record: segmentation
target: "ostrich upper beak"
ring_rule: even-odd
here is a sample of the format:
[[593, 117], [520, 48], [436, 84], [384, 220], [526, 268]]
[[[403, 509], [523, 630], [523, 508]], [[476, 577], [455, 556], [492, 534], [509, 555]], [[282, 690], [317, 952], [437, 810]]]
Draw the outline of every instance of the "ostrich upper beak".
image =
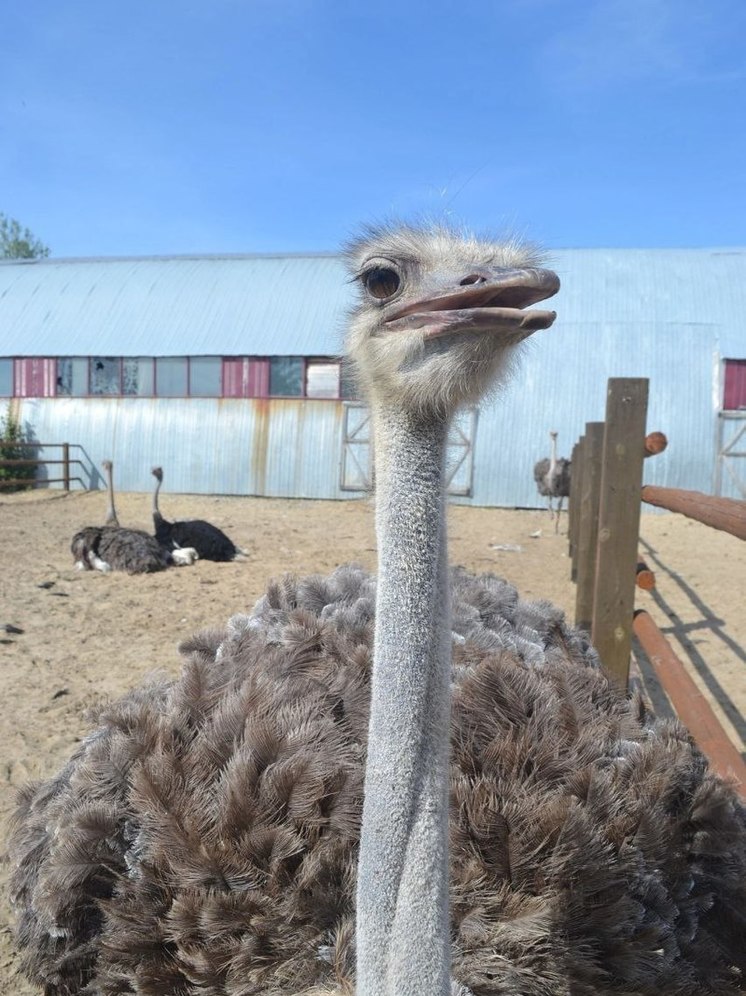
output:
[[434, 337], [461, 331], [492, 331], [517, 332], [523, 337], [537, 330], [550, 327], [556, 316], [555, 311], [523, 311], [525, 307], [552, 296], [559, 290], [560, 282], [556, 274], [549, 270], [540, 268], [511, 269], [495, 267], [488, 270], [481, 269], [476, 277], [470, 276], [470, 282], [449, 293], [415, 301], [395, 309], [385, 322], [387, 326], [410, 330], [422, 329], [427, 337]]

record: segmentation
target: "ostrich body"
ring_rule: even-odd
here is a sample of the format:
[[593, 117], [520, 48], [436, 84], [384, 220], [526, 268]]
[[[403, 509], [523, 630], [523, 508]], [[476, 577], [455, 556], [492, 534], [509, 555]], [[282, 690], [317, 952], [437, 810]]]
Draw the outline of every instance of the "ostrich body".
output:
[[[564, 458], [557, 458], [557, 431], [550, 431], [551, 447], [550, 458], [544, 458], [536, 463], [534, 467], [534, 478], [540, 495], [547, 497], [550, 516], [555, 522], [555, 533], [559, 528], [559, 521], [564, 498], [570, 496], [571, 470], [571, 461]], [[558, 498], [558, 505], [555, 513], [552, 502], [554, 498]]]
[[143, 530], [131, 529], [120, 526], [115, 507], [113, 480], [113, 462], [105, 459], [102, 464], [107, 479], [108, 506], [104, 527], [85, 527], [74, 535], [70, 546], [78, 569], [92, 569], [107, 573], [112, 570], [123, 571], [132, 574], [153, 572], [163, 570], [172, 565], [191, 565], [197, 557], [196, 551], [190, 549], [171, 551], [156, 539]]
[[156, 539], [164, 546], [174, 551], [184, 548], [195, 548], [200, 559], [225, 562], [245, 557], [244, 551], [240, 550], [220, 528], [202, 519], [169, 521], [165, 520], [159, 511], [158, 500], [163, 478], [162, 467], [153, 467], [152, 472], [157, 481], [153, 496], [153, 508], [152, 512]]
[[553, 313], [521, 310], [555, 291], [556, 279], [523, 250], [407, 228], [372, 232], [348, 251], [351, 269], [361, 286], [361, 303], [351, 317], [348, 349], [369, 399], [376, 433], [378, 582], [357, 567], [340, 568], [332, 575], [274, 582], [250, 613], [184, 643], [182, 676], [139, 689], [102, 712], [97, 725], [57, 777], [22, 792], [11, 843], [12, 885], [25, 970], [51, 996], [134, 994], [141, 996], [344, 996], [448, 996], [551, 996], [736, 994], [746, 972], [746, 817], [732, 790], [717, 780], [678, 723], [656, 723], [605, 679], [584, 633], [571, 629], [548, 603], [521, 603], [509, 583], [447, 570], [442, 460], [449, 421], [458, 404], [471, 403], [496, 380], [506, 379], [521, 338], [552, 323]]

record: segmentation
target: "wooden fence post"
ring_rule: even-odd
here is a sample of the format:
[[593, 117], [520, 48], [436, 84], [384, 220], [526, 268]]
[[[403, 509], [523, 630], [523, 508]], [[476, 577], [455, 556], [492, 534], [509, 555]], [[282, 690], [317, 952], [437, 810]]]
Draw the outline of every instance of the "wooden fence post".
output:
[[608, 382], [594, 591], [591, 636], [607, 675], [619, 686], [626, 689], [628, 682], [640, 516], [643, 457], [649, 381], [645, 378], [611, 378]]
[[584, 463], [584, 455], [585, 437], [581, 436], [573, 448], [571, 456], [571, 481], [568, 516], [569, 550], [571, 561], [571, 579], [574, 583], [577, 578], [578, 528], [580, 517], [580, 497], [582, 489], [582, 479]]
[[577, 565], [576, 613], [575, 619], [577, 627], [590, 631], [592, 625], [599, 510], [604, 436], [604, 423], [593, 422], [586, 425], [581, 488], [579, 498], [579, 513], [576, 533], [578, 550]]
[[62, 443], [63, 471], [63, 486], [66, 491], [70, 491], [70, 464], [69, 443]]

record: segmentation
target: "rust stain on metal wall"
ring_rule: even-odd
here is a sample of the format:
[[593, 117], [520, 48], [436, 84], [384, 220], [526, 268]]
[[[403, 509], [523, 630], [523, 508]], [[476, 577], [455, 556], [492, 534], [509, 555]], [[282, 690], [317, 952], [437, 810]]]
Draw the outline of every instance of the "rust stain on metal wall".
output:
[[265, 399], [251, 399], [248, 403], [252, 406], [253, 416], [253, 432], [251, 442], [251, 449], [249, 471], [249, 493], [259, 495], [265, 495], [267, 491], [267, 469], [269, 426], [269, 401]]

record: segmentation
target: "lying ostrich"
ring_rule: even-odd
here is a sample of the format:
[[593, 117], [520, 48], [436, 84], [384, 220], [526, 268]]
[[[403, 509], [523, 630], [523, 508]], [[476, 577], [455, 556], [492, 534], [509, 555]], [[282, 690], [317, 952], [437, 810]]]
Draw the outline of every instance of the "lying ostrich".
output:
[[197, 558], [195, 549], [172, 551], [145, 531], [121, 527], [115, 510], [113, 479], [113, 462], [105, 459], [102, 463], [107, 482], [108, 504], [104, 527], [85, 527], [73, 536], [71, 547], [77, 569], [94, 569], [106, 573], [112, 570], [125, 571], [131, 574], [160, 571], [172, 565], [192, 565]]
[[12, 887], [25, 972], [51, 996], [155, 994], [427, 996], [572, 996], [738, 993], [746, 968], [746, 816], [733, 791], [716, 778], [679, 723], [656, 723], [607, 681], [586, 638], [546, 602], [524, 603], [504, 580], [447, 572], [443, 465], [449, 422], [459, 404], [473, 404], [492, 384], [507, 381], [522, 339], [552, 324], [553, 312], [522, 310], [556, 292], [559, 281], [519, 244], [496, 245], [408, 227], [372, 230], [347, 251], [361, 293], [346, 343], [372, 409], [377, 459], [378, 584], [360, 568], [272, 584], [250, 613], [184, 643], [182, 677], [142, 687], [100, 713], [99, 724], [56, 777], [22, 792], [11, 843]]
[[235, 559], [244, 559], [246, 553], [237, 547], [223, 531], [211, 523], [201, 519], [168, 521], [163, 518], [158, 507], [159, 493], [163, 479], [162, 467], [153, 467], [152, 472], [157, 481], [153, 496], [153, 508], [152, 512], [156, 539], [164, 546], [173, 551], [188, 547], [195, 548], [200, 559], [223, 562], [231, 561]]
[[[551, 446], [551, 453], [549, 458], [544, 458], [536, 463], [534, 467], [534, 478], [541, 496], [547, 497], [550, 517], [555, 523], [555, 533], [559, 530], [560, 515], [564, 498], [570, 496], [571, 468], [571, 461], [564, 458], [557, 458], [557, 441], [558, 433], [550, 430]], [[552, 503], [553, 498], [558, 498], [558, 505], [555, 513]]]

